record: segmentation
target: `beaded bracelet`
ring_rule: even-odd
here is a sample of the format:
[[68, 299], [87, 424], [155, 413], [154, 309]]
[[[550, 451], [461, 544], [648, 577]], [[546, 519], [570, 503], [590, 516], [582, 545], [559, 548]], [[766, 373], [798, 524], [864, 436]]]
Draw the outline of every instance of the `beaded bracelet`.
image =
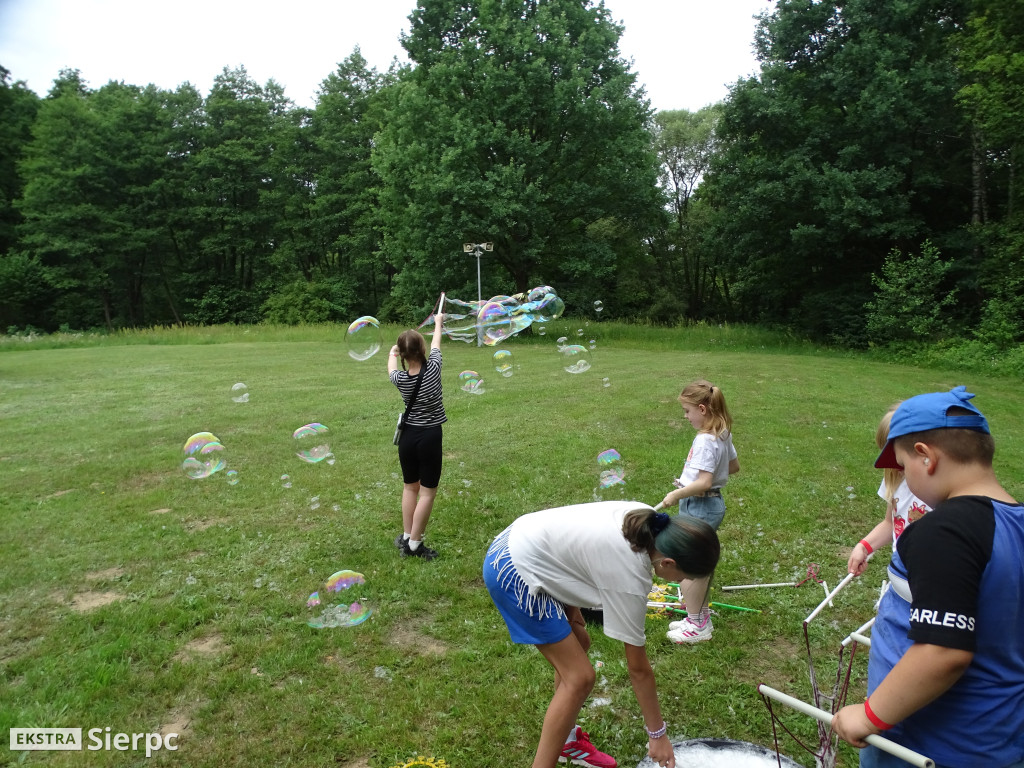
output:
[[866, 539], [862, 539], [859, 543], [864, 547], [866, 551], [869, 555], [873, 553], [873, 548]]
[[648, 730], [645, 725], [645, 730], [651, 740], [659, 739], [665, 736], [667, 732], [667, 723], [663, 721], [663, 725], [658, 729], [654, 731]]
[[895, 726], [891, 724], [887, 723], [877, 716], [870, 707], [870, 706], [866, 697], [864, 705], [865, 714], [869, 720], [873, 725], [881, 730], [888, 730]]

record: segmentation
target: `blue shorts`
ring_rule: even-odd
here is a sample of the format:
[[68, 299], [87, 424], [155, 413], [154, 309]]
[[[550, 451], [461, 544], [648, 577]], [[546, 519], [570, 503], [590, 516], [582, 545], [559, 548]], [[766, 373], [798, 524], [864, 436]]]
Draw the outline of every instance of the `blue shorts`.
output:
[[560, 602], [545, 594], [530, 595], [528, 587], [516, 570], [508, 553], [508, 528], [493, 541], [484, 559], [483, 568], [484, 581], [495, 605], [507, 625], [513, 643], [538, 645], [555, 643], [567, 638], [572, 631], [563, 606]]
[[717, 531], [723, 519], [726, 510], [724, 500], [720, 495], [710, 496], [687, 497], [679, 500], [679, 513], [693, 517], [704, 521]]
[[[911, 764], [904, 761], [873, 746], [870, 745], [860, 750], [859, 763], [860, 768], [908, 768]], [[1024, 760], [1020, 761], [1000, 768], [1024, 768]], [[936, 763], [936, 768], [945, 768], [944, 766]]]

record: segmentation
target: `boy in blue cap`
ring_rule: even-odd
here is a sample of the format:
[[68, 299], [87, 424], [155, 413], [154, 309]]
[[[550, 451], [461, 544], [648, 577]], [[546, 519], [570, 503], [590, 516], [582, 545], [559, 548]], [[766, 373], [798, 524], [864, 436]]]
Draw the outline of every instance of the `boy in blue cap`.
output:
[[865, 736], [885, 732], [885, 737], [951, 768], [1024, 768], [1024, 509], [1000, 486], [993, 469], [994, 444], [986, 418], [969, 400], [975, 396], [960, 386], [948, 392], [924, 394], [904, 401], [891, 419], [889, 439], [874, 465], [878, 468], [902, 468], [911, 491], [933, 509], [898, 538], [889, 567], [890, 588], [881, 600], [872, 635], [865, 704], [844, 706], [833, 718], [832, 727], [844, 740], [861, 749], [860, 768], [902, 768], [908, 764], [865, 743]]

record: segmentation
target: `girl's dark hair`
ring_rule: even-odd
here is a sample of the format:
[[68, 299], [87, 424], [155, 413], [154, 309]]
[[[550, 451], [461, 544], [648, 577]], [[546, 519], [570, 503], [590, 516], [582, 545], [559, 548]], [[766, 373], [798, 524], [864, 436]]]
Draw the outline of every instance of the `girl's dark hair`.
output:
[[720, 558], [720, 543], [716, 532], [707, 522], [685, 515], [669, 516], [668, 525], [664, 524], [664, 514], [645, 508], [631, 511], [624, 518], [622, 532], [633, 550], [637, 552], [650, 552], [655, 550], [675, 561], [678, 568], [691, 577], [700, 577], [712, 574]]
[[424, 337], [418, 331], [410, 329], [403, 332], [398, 337], [397, 344], [403, 370], [408, 370], [407, 361], [418, 361], [421, 365], [426, 364], [426, 345]]

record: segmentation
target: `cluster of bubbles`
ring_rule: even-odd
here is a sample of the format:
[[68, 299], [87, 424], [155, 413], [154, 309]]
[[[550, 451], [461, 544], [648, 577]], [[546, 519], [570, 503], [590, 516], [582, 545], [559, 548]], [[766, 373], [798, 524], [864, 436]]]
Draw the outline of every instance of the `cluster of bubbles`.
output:
[[227, 467], [224, 457], [224, 447], [219, 438], [209, 432], [201, 432], [193, 435], [187, 440], [183, 448], [186, 457], [182, 464], [182, 468], [188, 477], [194, 479], [201, 479], [209, 477]]
[[324, 442], [329, 428], [319, 423], [311, 423], [294, 430], [293, 437], [298, 443], [297, 457], [307, 463], [317, 463], [326, 460], [328, 464], [333, 464], [335, 458], [328, 443]]
[[359, 361], [365, 361], [377, 353], [382, 345], [382, 334], [378, 320], [371, 316], [362, 316], [351, 323], [347, 329], [346, 342], [349, 356], [353, 359]]
[[356, 626], [368, 620], [373, 612], [373, 608], [367, 601], [365, 590], [366, 580], [363, 574], [349, 570], [342, 570], [334, 573], [324, 582], [320, 589], [309, 596], [306, 604], [311, 613], [307, 621], [308, 626], [318, 629]]
[[[536, 323], [546, 323], [559, 317], [566, 311], [564, 302], [551, 286], [538, 286], [525, 293], [495, 296], [485, 301], [463, 301], [447, 297], [442, 311], [444, 315], [443, 330], [451, 339], [473, 343], [481, 342], [488, 346], [494, 346]], [[433, 314], [422, 323], [421, 327], [433, 322]]]
[[[181, 466], [187, 477], [194, 479], [205, 479], [227, 468], [225, 448], [220, 439], [210, 432], [200, 432], [189, 437], [183, 448], [185, 456]], [[304, 462], [314, 464], [325, 462], [331, 465], [335, 464], [335, 457], [326, 441], [327, 427], [319, 423], [311, 423], [298, 428], [292, 435], [297, 442], [296, 456]], [[239, 475], [237, 470], [231, 469], [224, 473], [227, 483], [233, 486], [239, 483]], [[281, 482], [284, 488], [291, 488], [290, 477], [286, 474], [281, 476]]]
[[600, 468], [599, 484], [602, 489], [606, 489], [618, 485], [625, 485], [621, 456], [618, 451], [614, 449], [609, 449], [600, 453], [597, 458], [597, 462]]

